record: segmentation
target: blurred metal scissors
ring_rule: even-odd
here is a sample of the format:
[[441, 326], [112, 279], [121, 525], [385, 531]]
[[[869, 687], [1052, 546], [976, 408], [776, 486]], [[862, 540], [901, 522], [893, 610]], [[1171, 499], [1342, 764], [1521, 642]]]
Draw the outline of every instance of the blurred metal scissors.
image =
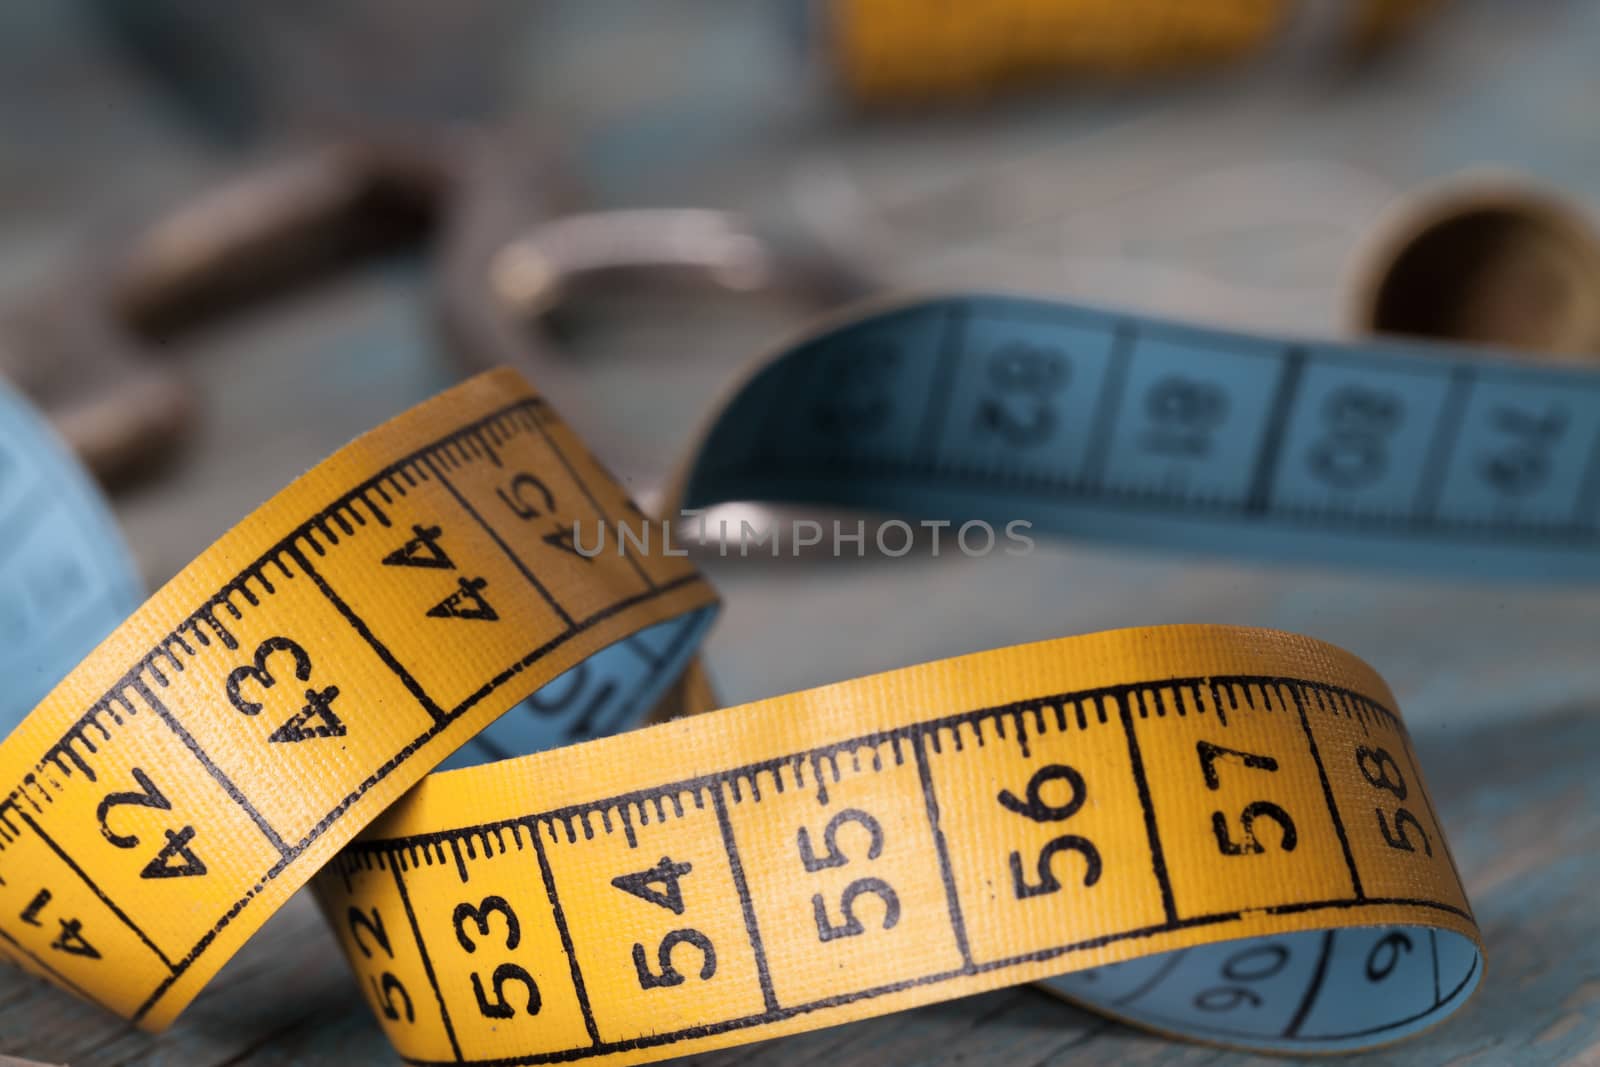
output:
[[348, 141], [268, 162], [205, 190], [166, 214], [104, 237], [10, 314], [0, 369], [41, 406], [102, 482], [115, 486], [143, 472], [173, 449], [195, 414], [196, 404], [179, 371], [159, 357], [173, 335], [245, 303], [296, 285], [353, 258], [417, 241], [437, 231], [436, 253], [446, 262], [467, 254], [458, 217], [471, 201], [462, 194], [487, 152], [485, 144], [462, 139], [448, 146], [416, 142]]
[[777, 289], [821, 307], [856, 297], [873, 287], [865, 274], [795, 227], [766, 225], [705, 209], [650, 209], [558, 214], [571, 201], [548, 159], [533, 160], [486, 135], [450, 131], [429, 137], [349, 139], [262, 164], [216, 184], [168, 213], [97, 245], [9, 317], [11, 343], [0, 348], [0, 370], [40, 404], [102, 481], [112, 486], [138, 476], [172, 450], [197, 410], [180, 372], [160, 358], [163, 345], [178, 332], [370, 254], [423, 243], [431, 254], [435, 309], [456, 353], [470, 371], [510, 362], [544, 385], [571, 375], [530, 322], [557, 308], [579, 280], [625, 275], [688, 277], [736, 291]]
[[506, 240], [479, 263], [474, 277], [450, 279], [442, 309], [459, 357], [474, 371], [505, 363], [523, 368], [539, 383], [563, 375], [562, 364], [552, 360], [549, 335], [534, 328], [584, 285], [627, 278], [655, 281], [692, 281], [733, 293], [777, 292], [815, 309], [859, 299], [876, 285], [861, 267], [795, 226], [784, 226], [723, 211], [695, 208], [643, 208], [576, 213], [532, 221], [505, 232]]

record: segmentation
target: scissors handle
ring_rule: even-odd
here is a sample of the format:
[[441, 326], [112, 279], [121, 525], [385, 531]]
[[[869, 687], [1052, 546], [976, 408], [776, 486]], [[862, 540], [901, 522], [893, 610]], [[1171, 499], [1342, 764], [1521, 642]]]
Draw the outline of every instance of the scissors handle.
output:
[[41, 406], [95, 474], [109, 487], [127, 483], [169, 455], [195, 417], [195, 399], [179, 371], [160, 358], [164, 347], [181, 332], [315, 280], [363, 258], [425, 243], [440, 259], [471, 257], [455, 229], [479, 185], [496, 188], [501, 201], [515, 189], [519, 219], [539, 218], [538, 182], [488, 181], [484, 176], [498, 158], [486, 139], [464, 133], [402, 138], [352, 138], [278, 158], [227, 177], [169, 212], [133, 225], [84, 256], [12, 313], [0, 368]]
[[554, 342], [539, 325], [585, 286], [628, 279], [656, 282], [689, 282], [734, 293], [774, 292], [793, 297], [809, 309], [821, 309], [856, 300], [881, 287], [864, 267], [798, 227], [786, 227], [725, 211], [697, 208], [611, 209], [523, 221], [507, 240], [505, 222], [496, 222], [493, 198], [475, 199], [478, 219], [464, 229], [477, 231], [472, 260], [456, 259], [458, 269], [442, 272], [441, 318], [459, 357], [474, 373], [503, 363], [519, 367], [544, 388], [558, 393], [571, 365], [555, 356]]

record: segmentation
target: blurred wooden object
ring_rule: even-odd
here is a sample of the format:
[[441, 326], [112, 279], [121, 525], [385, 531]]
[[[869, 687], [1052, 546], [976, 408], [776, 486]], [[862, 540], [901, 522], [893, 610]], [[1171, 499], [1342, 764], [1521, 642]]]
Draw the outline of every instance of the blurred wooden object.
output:
[[1405, 199], [1387, 222], [1377, 227], [1352, 283], [1353, 327], [1359, 333], [1389, 333], [1496, 346], [1580, 362], [1592, 362], [1600, 349], [1600, 230], [1580, 205], [1522, 175], [1465, 175]]
[[931, 5], [917, 0], [827, 0], [818, 14], [815, 48], [854, 100], [865, 105], [922, 105], [987, 96], [1048, 83], [1171, 77], [1224, 66], [1271, 48], [1280, 36], [1308, 37], [1328, 55], [1361, 55], [1393, 42], [1439, 5], [1438, 0], [1367, 0], [1329, 5], [1310, 0], [1211, 0], [1202, 4], [1174, 4], [1159, 0], [991, 0], [982, 4]]

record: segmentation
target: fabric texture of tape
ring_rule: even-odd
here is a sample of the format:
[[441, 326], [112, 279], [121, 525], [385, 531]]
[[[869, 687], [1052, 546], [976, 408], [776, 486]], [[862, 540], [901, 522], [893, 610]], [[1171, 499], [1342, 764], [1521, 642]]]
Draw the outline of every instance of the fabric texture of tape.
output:
[[785, 1034], [1086, 967], [1057, 988], [1104, 1011], [1162, 1030], [1266, 1049], [1333, 1050], [1405, 1035], [1451, 1012], [1482, 975], [1476, 930], [1390, 693], [1367, 666], [1324, 644], [1271, 631], [1189, 626], [1121, 631], [1000, 650], [873, 676], [498, 764], [430, 776], [317, 879], [325, 910], [396, 1047], [410, 1063], [638, 1062]]
[[[625, 515], [627, 499], [520, 378], [502, 371], [469, 381], [355, 441], [268, 502], [148, 601], [0, 744], [0, 861], [7, 875], [0, 889], [0, 953], [153, 1029], [167, 1023], [257, 926], [383, 807], [514, 703], [603, 649], [660, 623], [711, 608], [712, 594], [685, 561], [658, 553], [588, 561], [570, 551], [571, 523]], [[672, 679], [630, 671], [646, 690]]]

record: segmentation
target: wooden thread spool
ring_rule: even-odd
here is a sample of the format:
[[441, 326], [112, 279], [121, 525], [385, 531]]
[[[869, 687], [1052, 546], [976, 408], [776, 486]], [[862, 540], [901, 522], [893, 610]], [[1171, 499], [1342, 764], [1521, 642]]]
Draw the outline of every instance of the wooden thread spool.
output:
[[1535, 352], [1570, 361], [1588, 361], [1600, 353], [1600, 233], [1589, 214], [1560, 195], [1521, 178], [1496, 176], [1462, 178], [1405, 201], [1379, 230], [1364, 255], [1358, 256], [1351, 321], [1356, 332], [1400, 334]]

